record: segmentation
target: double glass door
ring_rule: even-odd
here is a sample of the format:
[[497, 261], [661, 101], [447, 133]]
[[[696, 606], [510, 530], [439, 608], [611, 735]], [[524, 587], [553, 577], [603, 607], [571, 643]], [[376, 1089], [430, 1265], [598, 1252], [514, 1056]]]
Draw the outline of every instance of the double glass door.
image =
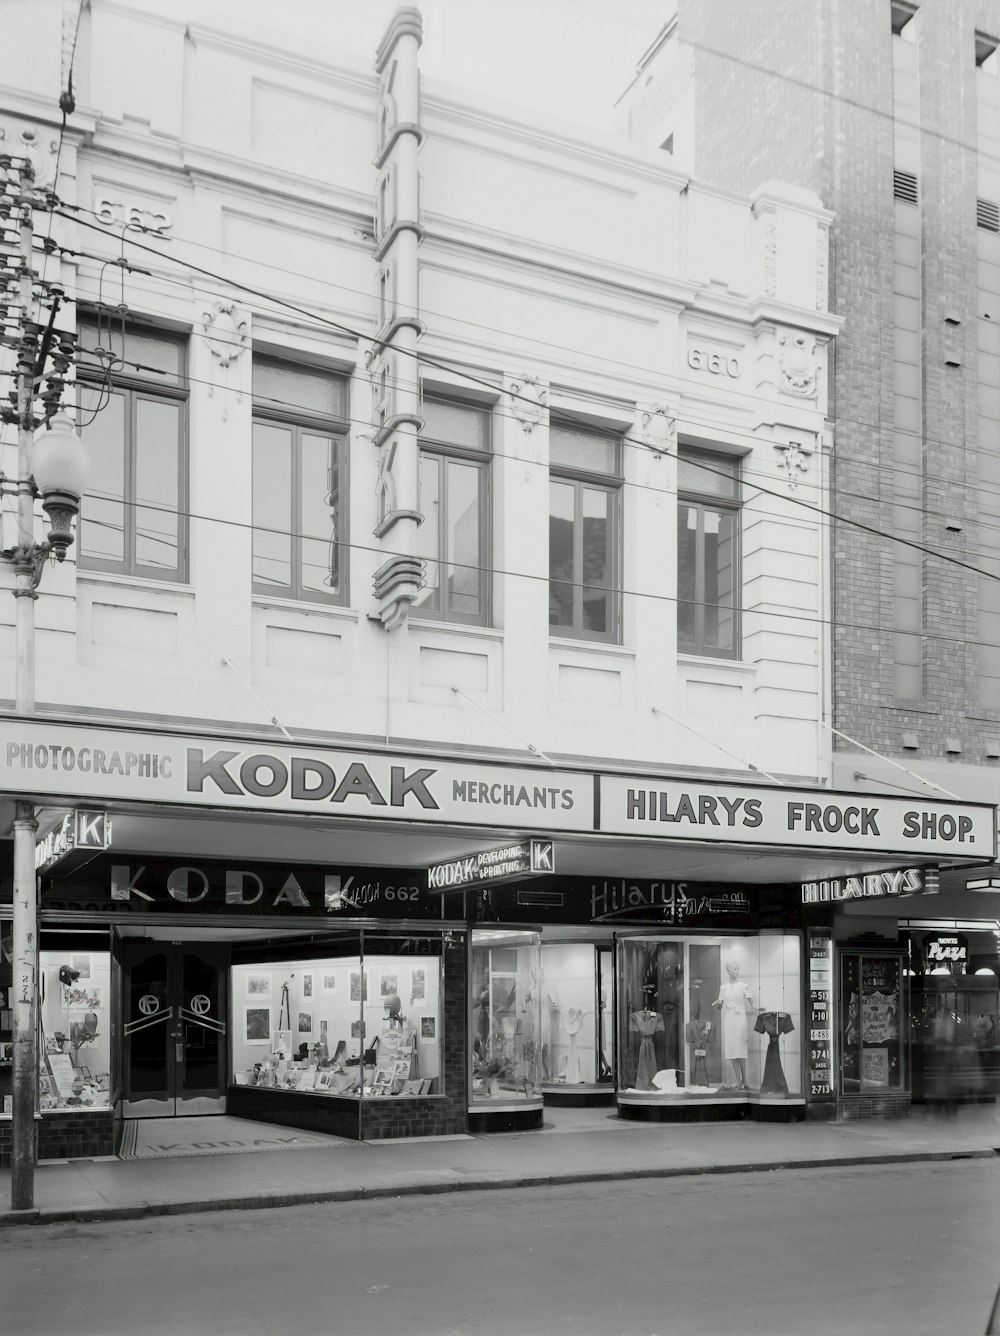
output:
[[131, 1117], [183, 1116], [225, 1112], [228, 949], [202, 943], [126, 942], [123, 955], [124, 979], [124, 1116]]

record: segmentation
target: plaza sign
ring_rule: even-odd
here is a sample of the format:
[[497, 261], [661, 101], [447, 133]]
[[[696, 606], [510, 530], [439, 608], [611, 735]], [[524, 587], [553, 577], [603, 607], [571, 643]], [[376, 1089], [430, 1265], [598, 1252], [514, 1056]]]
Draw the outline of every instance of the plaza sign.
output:
[[552, 840], [531, 840], [485, 850], [472, 855], [429, 866], [427, 874], [428, 889], [433, 890], [453, 890], [486, 883], [506, 882], [527, 876], [554, 872], [554, 849]]

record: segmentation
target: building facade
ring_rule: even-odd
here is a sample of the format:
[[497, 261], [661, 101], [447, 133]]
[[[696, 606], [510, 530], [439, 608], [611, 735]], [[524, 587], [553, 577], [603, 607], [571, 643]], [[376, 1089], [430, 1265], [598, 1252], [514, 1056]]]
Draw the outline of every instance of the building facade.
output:
[[[806, 1044], [830, 982], [829, 895], [802, 890], [851, 876], [864, 894], [900, 893], [894, 869], [983, 862], [996, 853], [992, 808], [879, 794], [862, 802], [831, 787], [826, 511], [801, 500], [829, 486], [828, 365], [840, 321], [826, 306], [829, 213], [812, 192], [769, 180], [747, 196], [700, 184], [658, 151], [545, 123], [420, 80], [420, 13], [399, 10], [370, 65], [99, 0], [41, 34], [31, 5], [12, 9], [24, 61], [0, 105], [6, 150], [31, 154], [39, 184], [53, 187], [53, 255], [78, 335], [76, 418], [93, 463], [72, 560], [47, 573], [38, 605], [37, 712], [5, 719], [0, 790], [38, 803], [40, 888], [41, 1154], [113, 1150], [131, 1118], [224, 1112], [369, 1138], [539, 1124], [543, 1098], [615, 1099], [625, 1117], [830, 1114], [830, 1063]], [[13, 599], [3, 618], [0, 696], [13, 695]], [[63, 128], [57, 104], [73, 48], [76, 107]]]
[[[796, 4], [724, 3], [705, 8], [682, 0], [619, 104], [622, 126], [642, 142], [666, 147], [676, 164], [728, 189], [749, 190], [773, 175], [815, 191], [834, 214], [828, 281], [831, 306], [844, 321], [831, 368], [830, 407], [837, 440], [831, 470], [833, 666], [832, 689], [833, 783], [862, 791], [881, 786], [995, 801], [1000, 763], [997, 518], [1000, 453], [1000, 338], [996, 326], [1000, 280], [1000, 84], [997, 5], [973, 0]], [[979, 969], [975, 1001], [996, 1044], [999, 903], [987, 877], [945, 878], [947, 898], [867, 926], [905, 945], [914, 984], [913, 1037], [919, 1048], [944, 1009], [955, 1015], [938, 1029], [971, 1032], [964, 1005], [942, 1002], [946, 961], [928, 957], [922, 943], [943, 934], [973, 934], [976, 962], [955, 970], [960, 986]]]

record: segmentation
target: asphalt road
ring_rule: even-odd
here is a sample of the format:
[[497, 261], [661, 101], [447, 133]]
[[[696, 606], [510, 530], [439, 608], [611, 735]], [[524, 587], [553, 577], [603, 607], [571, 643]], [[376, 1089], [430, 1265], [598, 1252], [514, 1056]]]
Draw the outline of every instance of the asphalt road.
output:
[[789, 1333], [982, 1334], [1000, 1273], [1000, 1163], [983, 1159], [879, 1167], [791, 1171], [441, 1195], [296, 1208], [214, 1213], [149, 1221], [16, 1228], [0, 1233], [0, 1334], [22, 1336], [40, 1333], [206, 1336], [210, 1333], [351, 1336], [372, 1333], [724, 1333], [728, 1336]]

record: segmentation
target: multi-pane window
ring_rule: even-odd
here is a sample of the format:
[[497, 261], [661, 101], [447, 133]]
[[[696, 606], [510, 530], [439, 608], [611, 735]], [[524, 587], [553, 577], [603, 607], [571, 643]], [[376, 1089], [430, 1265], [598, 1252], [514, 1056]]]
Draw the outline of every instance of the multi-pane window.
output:
[[621, 437], [575, 425], [553, 424], [550, 430], [549, 539], [549, 621], [551, 634], [572, 638], [615, 641], [619, 638], [619, 542], [621, 495]]
[[712, 657], [735, 657], [739, 651], [739, 520], [740, 490], [738, 462], [730, 457], [682, 448], [679, 452], [678, 467], [677, 604], [678, 651]]
[[253, 583], [255, 591], [304, 600], [344, 602], [346, 598], [347, 510], [346, 469], [347, 381], [334, 373], [256, 356], [253, 363]]
[[187, 388], [185, 340], [160, 329], [133, 324], [111, 326], [84, 318], [80, 319], [78, 371], [81, 433], [90, 457], [90, 481], [82, 505], [78, 536], [80, 566], [153, 578], [181, 580], [187, 577]]
[[488, 501], [491, 420], [489, 409], [425, 395], [421, 409], [424, 425], [420, 439], [419, 480], [419, 509], [424, 518], [417, 532], [418, 555], [426, 560], [426, 584], [413, 608], [413, 613], [436, 619], [481, 624], [487, 623], [489, 547]]

